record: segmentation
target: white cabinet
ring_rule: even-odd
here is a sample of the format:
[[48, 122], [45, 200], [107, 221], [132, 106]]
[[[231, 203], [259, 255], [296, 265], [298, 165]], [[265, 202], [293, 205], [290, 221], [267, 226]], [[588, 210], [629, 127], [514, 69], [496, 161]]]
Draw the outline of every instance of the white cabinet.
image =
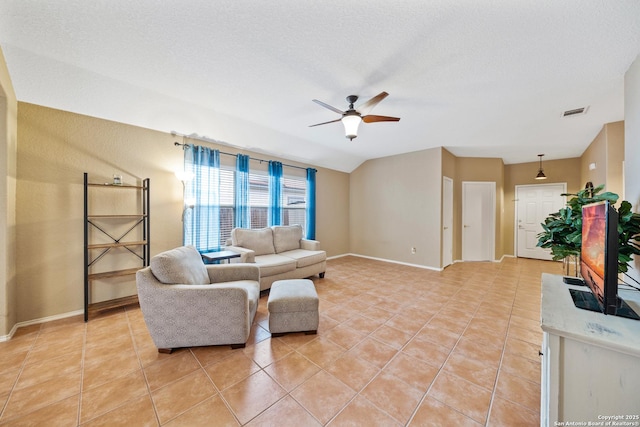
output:
[[[621, 425], [640, 426], [640, 321], [592, 312], [576, 308], [569, 293], [569, 286], [562, 282], [562, 276], [542, 274], [542, 290], [541, 325], [543, 329], [541, 395], [541, 426], [577, 425], [604, 425]], [[636, 312], [640, 312], [640, 292], [620, 291], [621, 295]]]

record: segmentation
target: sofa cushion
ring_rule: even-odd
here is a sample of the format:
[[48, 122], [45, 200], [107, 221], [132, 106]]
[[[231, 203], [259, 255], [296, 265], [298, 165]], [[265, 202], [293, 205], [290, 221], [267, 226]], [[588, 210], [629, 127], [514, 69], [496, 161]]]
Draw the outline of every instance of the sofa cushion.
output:
[[281, 255], [295, 260], [297, 268], [301, 268], [319, 263], [325, 261], [326, 261], [326, 251], [312, 251], [300, 249], [296, 249], [279, 254]]
[[260, 276], [264, 277], [287, 272], [292, 271], [296, 269], [296, 260], [291, 258], [275, 254], [268, 254], [268, 255], [255, 256], [255, 261], [260, 270]]
[[210, 284], [208, 273], [200, 254], [194, 246], [183, 246], [171, 250], [160, 253], [150, 259], [150, 264], [151, 270], [156, 278], [161, 282], [165, 284]]
[[234, 228], [231, 233], [233, 246], [237, 246], [252, 250], [254, 251], [256, 256], [275, 253], [273, 242], [273, 232], [271, 228], [255, 229]]
[[300, 249], [302, 234], [302, 227], [299, 225], [294, 225], [290, 226], [276, 226], [272, 227], [273, 231], [273, 238], [275, 253], [279, 253], [295, 249]]

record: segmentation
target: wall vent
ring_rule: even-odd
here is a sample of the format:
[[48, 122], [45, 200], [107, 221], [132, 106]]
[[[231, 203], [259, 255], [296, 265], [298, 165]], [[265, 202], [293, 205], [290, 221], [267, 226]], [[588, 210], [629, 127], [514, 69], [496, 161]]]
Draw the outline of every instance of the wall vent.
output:
[[589, 107], [587, 106], [588, 107], [583, 107], [565, 111], [563, 112], [562, 117], [567, 117], [586, 114]]

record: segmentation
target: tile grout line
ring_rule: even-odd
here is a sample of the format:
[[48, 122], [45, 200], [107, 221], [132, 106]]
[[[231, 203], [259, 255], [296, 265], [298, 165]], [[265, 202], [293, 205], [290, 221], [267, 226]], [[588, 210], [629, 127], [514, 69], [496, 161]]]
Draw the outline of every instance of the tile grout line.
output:
[[[14, 393], [15, 389], [26, 366], [29, 354], [35, 347], [37, 340], [40, 336], [42, 328], [42, 323], [38, 329], [36, 337], [33, 341], [26, 353], [24, 359], [21, 364], [16, 377], [12, 385], [9, 393], [0, 413], [0, 423], [3, 423], [8, 420], [3, 420], [12, 397]], [[24, 414], [17, 417], [13, 418], [18, 418], [24, 416]]]
[[[429, 320], [425, 321], [421, 327], [414, 333], [410, 339], [401, 346], [391, 358], [384, 365], [360, 390], [356, 392], [356, 395], [345, 404], [338, 413], [331, 418], [329, 422], [333, 421], [340, 413], [344, 411], [349, 404], [357, 397], [361, 395], [361, 392], [377, 378], [382, 374], [384, 370], [392, 361], [396, 359], [406, 346], [413, 341], [418, 334], [425, 329], [426, 325], [438, 314], [445, 309], [441, 307], [439, 310], [432, 314]], [[424, 400], [428, 392], [439, 375], [443, 367], [450, 356], [451, 353], [461, 338], [462, 334], [461, 333], [458, 339], [450, 351], [447, 357], [438, 370], [438, 372], [427, 389], [404, 425], [408, 425], [414, 417], [421, 404]], [[373, 331], [368, 334], [362, 341], [368, 337], [382, 344], [389, 345], [373, 336], [373, 333], [388, 322], [388, 320]], [[402, 423], [393, 416], [383, 409], [379, 407], [364, 396], [361, 396], [366, 400], [379, 410], [387, 415], [391, 418]], [[406, 383], [403, 379], [399, 378], [397, 379], [410, 387], [416, 388], [410, 384]], [[400, 313], [394, 312], [394, 317]], [[448, 302], [455, 294], [446, 301]], [[405, 306], [410, 304], [406, 303]], [[414, 356], [406, 355], [410, 357]]]
[[[505, 344], [501, 355], [499, 367], [498, 372], [495, 383], [491, 401], [490, 408], [493, 406], [493, 400], [496, 395], [498, 380], [502, 371], [502, 365], [504, 357], [506, 353], [506, 341], [509, 335], [509, 331], [512, 327], [511, 320], [513, 316], [513, 310], [515, 306], [515, 299], [517, 295], [517, 289], [520, 285], [520, 275], [518, 278], [518, 284], [516, 287], [516, 292], [509, 316], [509, 320], [506, 333]], [[512, 400], [506, 397], [500, 397], [509, 402], [517, 405], [531, 412], [536, 412], [528, 407]], [[526, 378], [520, 376], [515, 374], [510, 374], [527, 381], [532, 382]], [[541, 343], [538, 344], [541, 345]]]
[[[458, 345], [464, 335], [470, 324], [475, 317], [479, 309], [482, 302], [478, 304], [473, 314], [470, 319], [467, 323], [464, 329], [460, 334], [455, 344], [451, 349], [447, 357], [438, 370], [436, 375], [427, 389], [424, 393], [422, 398], [416, 407], [406, 425], [409, 425], [412, 421], [427, 397], [429, 392], [432, 388], [434, 384], [442, 372], [447, 362], [450, 358], [453, 351]], [[439, 399], [432, 397], [434, 399], [438, 401], [452, 410], [471, 420], [475, 421], [473, 418], [463, 413], [443, 402]], [[462, 378], [462, 380], [469, 381], [463, 378]], [[487, 417], [487, 419], [489, 415], [489, 411]], [[452, 298], [456, 295], [454, 294]], [[453, 374], [457, 377], [457, 375]], [[486, 426], [486, 419], [485, 424]]]
[[[513, 299], [511, 303], [509, 314], [509, 318], [506, 330], [497, 371], [492, 390], [491, 397], [488, 410], [487, 415], [485, 422], [485, 426], [488, 425], [491, 415], [493, 409], [493, 405], [497, 390], [498, 383], [502, 369], [502, 365], [504, 357], [506, 350], [506, 343], [511, 322], [511, 318], [513, 313], [513, 309], [517, 292], [517, 284], [516, 286], [516, 291], [514, 294]], [[518, 284], [520, 281], [521, 270], [518, 275]]]
[[[127, 318], [127, 322], [131, 341], [132, 341], [139, 367], [144, 379], [148, 397], [151, 402], [154, 413], [158, 426], [161, 426], [160, 420], [157, 408], [154, 400], [152, 395], [149, 383], [138, 349], [138, 345], [135, 339], [131, 325], [131, 321], [128, 310], [125, 307], [125, 313]], [[112, 411], [118, 408], [113, 408]], [[121, 407], [122, 405], [118, 406]]]
[[88, 330], [88, 322], [84, 322], [82, 346], [81, 357], [81, 362], [80, 385], [80, 395], [78, 400], [77, 419], [77, 426], [81, 426], [82, 406], [84, 387], [84, 371], [85, 365], [86, 345]]

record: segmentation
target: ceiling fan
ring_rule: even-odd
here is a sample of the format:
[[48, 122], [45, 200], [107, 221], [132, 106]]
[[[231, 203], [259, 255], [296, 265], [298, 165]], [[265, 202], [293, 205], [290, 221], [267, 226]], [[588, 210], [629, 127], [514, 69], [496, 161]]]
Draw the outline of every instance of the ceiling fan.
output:
[[354, 106], [358, 99], [358, 95], [350, 95], [345, 98], [349, 104], [349, 110], [343, 111], [316, 99], [313, 99], [314, 102], [324, 107], [341, 115], [342, 118], [309, 126], [312, 127], [342, 121], [345, 128], [346, 138], [352, 140], [357, 137], [357, 132], [359, 124], [363, 121], [367, 123], [391, 121], [399, 121], [401, 118], [375, 115], [368, 115], [368, 112], [376, 106], [381, 101], [389, 95], [386, 91], [375, 96], [355, 109]]

